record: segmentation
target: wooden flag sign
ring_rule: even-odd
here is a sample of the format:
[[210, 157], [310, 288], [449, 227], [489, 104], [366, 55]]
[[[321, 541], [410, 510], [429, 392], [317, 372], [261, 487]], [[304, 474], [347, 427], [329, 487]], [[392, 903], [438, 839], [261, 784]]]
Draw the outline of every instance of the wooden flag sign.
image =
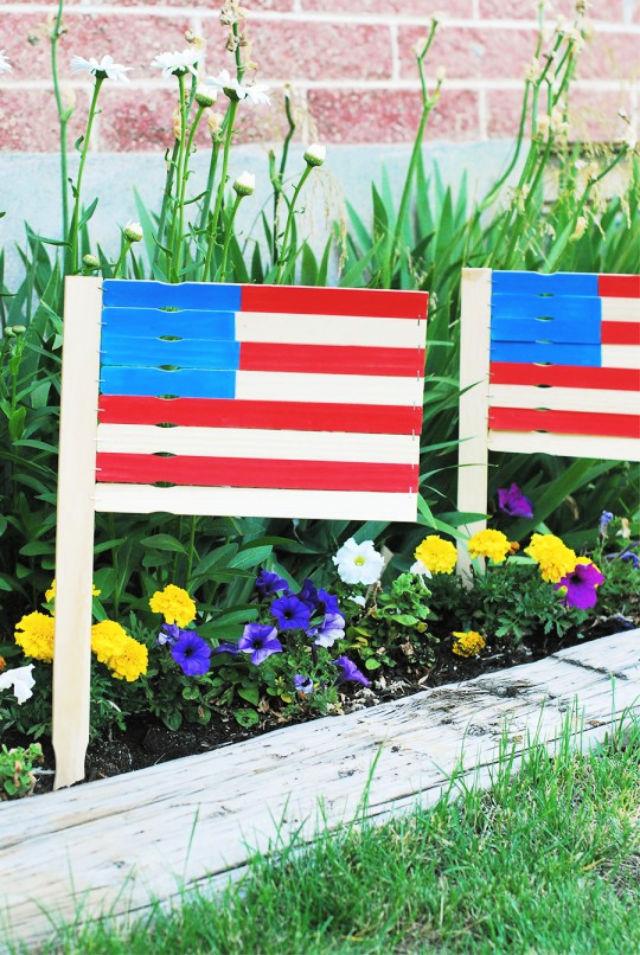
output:
[[94, 516], [95, 511], [367, 520], [416, 520], [428, 295], [414, 292], [219, 284], [181, 284], [72, 277], [66, 279], [57, 530], [53, 738], [56, 755], [56, 787], [82, 780], [89, 725], [90, 638]]
[[[559, 273], [548, 275], [534, 273], [463, 269], [462, 285], [458, 507], [461, 512], [485, 513], [487, 502], [488, 450], [522, 453], [542, 452], [569, 457], [640, 461], [640, 276]], [[469, 560], [460, 549], [459, 563], [467, 570]], [[485, 527], [484, 520], [469, 527], [470, 534]]]

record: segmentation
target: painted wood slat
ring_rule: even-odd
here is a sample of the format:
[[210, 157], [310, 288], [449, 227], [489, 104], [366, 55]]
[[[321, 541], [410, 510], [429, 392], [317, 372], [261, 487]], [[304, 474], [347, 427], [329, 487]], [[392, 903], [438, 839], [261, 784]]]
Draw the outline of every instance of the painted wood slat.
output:
[[239, 342], [190, 339], [175, 341], [166, 341], [155, 338], [136, 338], [111, 340], [102, 338], [101, 361], [103, 367], [114, 366], [127, 366], [137, 371], [144, 367], [154, 368], [165, 364], [204, 371], [235, 370], [240, 366], [240, 346]]
[[630, 322], [640, 322], [640, 298], [605, 298], [601, 299], [603, 321]]
[[131, 513], [140, 514], [163, 512], [177, 515], [234, 516], [238, 515], [286, 518], [362, 521], [373, 519], [406, 522], [415, 522], [417, 514], [417, 493], [348, 492], [242, 488], [176, 487], [162, 488], [133, 484], [103, 484], [96, 485], [95, 504], [97, 512]]
[[586, 344], [547, 344], [540, 342], [500, 342], [492, 341], [491, 346], [491, 362], [522, 363], [529, 364], [533, 362], [592, 367], [598, 367], [605, 362], [601, 357], [601, 346]]
[[598, 281], [598, 289], [601, 296], [609, 297], [632, 298], [640, 298], [640, 275], [600, 275]]
[[107, 912], [122, 916], [129, 910], [144, 918], [152, 899], [179, 901], [179, 885], [201, 887], [206, 876], [213, 891], [242, 870], [253, 851], [277, 851], [276, 822], [281, 824], [282, 838], [298, 830], [303, 839], [313, 839], [317, 827], [336, 828], [353, 819], [357, 810], [379, 822], [419, 804], [430, 806], [448, 786], [451, 774], [459, 768], [461, 784], [488, 785], [496, 767], [501, 737], [506, 733], [515, 750], [514, 771], [527, 740], [535, 737], [553, 754], [563, 743], [562, 725], [575, 705], [578, 719], [569, 722], [572, 746], [588, 748], [607, 737], [627, 708], [637, 713], [639, 692], [638, 631], [575, 646], [546, 659], [349, 714], [286, 728], [236, 745], [61, 792], [2, 805], [4, 839], [0, 848], [0, 904], [19, 939], [29, 944], [51, 939], [51, 921], [91, 920]]
[[489, 428], [495, 431], [547, 431], [553, 433], [576, 435], [599, 435], [605, 438], [627, 438], [640, 439], [640, 419], [637, 415], [609, 414], [586, 412], [511, 408], [507, 407], [496, 408], [489, 406]]
[[602, 345], [632, 345], [636, 346], [640, 345], [640, 323], [633, 323], [626, 321], [618, 322], [602, 322]]
[[369, 491], [399, 493], [417, 490], [419, 475], [418, 465], [369, 463], [301, 460], [207, 457], [188, 456], [164, 457], [140, 454], [116, 454], [98, 453], [96, 459], [97, 480], [102, 483], [145, 483], [168, 482], [178, 485], [347, 491]]
[[295, 286], [243, 285], [241, 311], [258, 312], [286, 312], [298, 314], [316, 314], [320, 312], [334, 315], [357, 316], [361, 315], [410, 319], [427, 319], [428, 293], [417, 291], [399, 291]]
[[97, 451], [107, 453], [135, 453], [152, 454], [158, 452], [180, 455], [233, 457], [263, 459], [284, 458], [293, 460], [322, 461], [353, 461], [375, 463], [415, 464], [419, 455], [419, 436], [367, 434], [331, 432], [308, 432], [292, 430], [276, 431], [260, 429], [236, 429], [187, 427], [161, 428], [150, 425], [127, 425], [99, 424], [97, 432]]
[[489, 450], [523, 454], [544, 453], [560, 456], [583, 458], [592, 458], [600, 460], [640, 461], [640, 441], [629, 438], [606, 438], [601, 436], [566, 434], [555, 434], [532, 431], [524, 432], [490, 431], [488, 437]]
[[56, 787], [71, 785], [84, 777], [84, 763], [89, 734], [89, 719], [94, 521], [95, 451], [101, 304], [101, 279], [68, 276], [65, 281], [64, 328], [62, 371], [60, 439], [59, 445], [55, 576], [57, 581], [53, 677], [52, 741], [56, 756]]
[[425, 352], [421, 349], [378, 347], [296, 345], [273, 343], [253, 343], [243, 342], [240, 351], [240, 369], [248, 371], [263, 371], [278, 372], [373, 375], [384, 376], [422, 377], [424, 372]]
[[313, 374], [239, 371], [236, 376], [236, 397], [243, 400], [260, 400], [299, 401], [364, 404], [381, 404], [413, 406], [421, 405], [423, 400], [423, 379], [393, 376], [383, 377], [348, 375]]
[[582, 273], [560, 273], [546, 274], [522, 271], [494, 271], [492, 278], [492, 289], [495, 294], [503, 294], [575, 296], [583, 296], [592, 297], [599, 295], [599, 283], [597, 274]]
[[419, 435], [421, 430], [422, 407], [316, 403], [201, 399], [109, 396], [101, 395], [99, 401], [99, 420], [104, 423], [123, 424], [151, 424], [172, 423], [176, 425], [210, 427], [292, 429], [307, 431], [328, 431], [334, 428], [342, 432], [378, 434]]
[[581, 388], [538, 387], [527, 385], [503, 385], [491, 383], [489, 387], [489, 401], [493, 408], [548, 409], [559, 411], [589, 412], [628, 415], [640, 415], [640, 391], [632, 392], [599, 389]]
[[[554, 321], [580, 331], [580, 326], [584, 322], [593, 334], [597, 334], [601, 317], [602, 301], [598, 296], [589, 297], [581, 295], [556, 295], [548, 297], [537, 294], [501, 294], [497, 293], [492, 295], [492, 328], [496, 321], [508, 328], [510, 324], [525, 320], [533, 322], [540, 321], [544, 318], [551, 319], [544, 324], [552, 326]], [[575, 338], [566, 340], [591, 342], [592, 338]]]
[[492, 385], [512, 385], [553, 386], [557, 388], [584, 388], [587, 383], [589, 388], [598, 391], [611, 389], [622, 390], [627, 392], [640, 391], [640, 372], [632, 369], [604, 368], [585, 368], [560, 365], [550, 365], [497, 362], [491, 362], [490, 377]]
[[103, 319], [102, 342], [104, 348], [109, 347], [122, 339], [157, 338], [164, 336], [184, 337], [190, 339], [228, 341], [235, 341], [236, 312], [231, 311], [199, 309], [164, 310], [157, 308], [129, 307], [107, 307], [103, 307]]
[[582, 318], [568, 319], [554, 319], [548, 320], [532, 318], [520, 318], [516, 316], [498, 317], [493, 314], [491, 322], [491, 342], [506, 342], [592, 344], [599, 345], [601, 340], [601, 322], [599, 317], [586, 316]]
[[236, 311], [240, 308], [241, 286], [232, 284], [196, 283], [169, 284], [157, 281], [129, 280], [103, 280], [103, 305], [107, 307], [176, 308]]
[[100, 392], [106, 395], [141, 396], [156, 395], [174, 395], [180, 397], [205, 398], [233, 398], [235, 393], [236, 372], [222, 370], [205, 372], [193, 369], [163, 370], [159, 368], [139, 368], [103, 366], [100, 371]]
[[630, 345], [602, 345], [602, 366], [612, 368], [622, 368], [640, 371], [640, 346]]

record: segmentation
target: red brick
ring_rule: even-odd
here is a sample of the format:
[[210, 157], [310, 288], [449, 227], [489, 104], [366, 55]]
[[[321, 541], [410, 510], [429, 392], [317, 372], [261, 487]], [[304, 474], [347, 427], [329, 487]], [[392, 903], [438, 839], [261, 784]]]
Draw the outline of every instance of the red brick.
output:
[[490, 90], [486, 92], [487, 115], [487, 134], [489, 138], [516, 138], [518, 131], [521, 112], [523, 94], [513, 90]]
[[349, 0], [348, 6], [343, 0], [301, 0], [302, 10], [307, 11], [332, 12], [356, 14], [372, 14], [387, 15], [391, 13], [398, 13], [406, 15], [424, 17], [426, 23], [431, 13], [440, 8], [448, 18], [455, 17], [470, 18], [473, 13], [473, 0], [448, 0], [438, 8], [437, 4], [432, 4], [426, 0]]
[[[59, 129], [54, 99], [52, 90], [13, 90], [4, 88], [0, 90], [0, 150], [28, 152], [57, 152], [59, 145]], [[87, 97], [81, 90], [78, 97], [78, 107], [68, 127], [70, 151], [73, 147], [73, 143], [82, 132], [86, 113]]]
[[634, 79], [640, 77], [640, 36], [628, 33], [596, 33], [586, 45], [580, 57], [578, 76], [585, 78], [596, 78], [609, 80], [621, 78], [626, 79]]
[[[310, 112], [317, 126], [317, 134], [321, 140], [334, 143], [391, 142], [405, 142], [411, 140], [415, 134], [420, 114], [420, 94], [407, 91], [396, 92], [386, 91], [332, 91], [314, 90], [309, 93]], [[470, 92], [449, 92], [443, 96], [438, 108], [432, 114], [427, 135], [431, 138], [460, 140], [478, 138], [478, 109], [477, 94]]]
[[251, 24], [252, 57], [258, 65], [261, 78], [325, 80], [347, 78], [370, 79], [390, 78], [392, 69], [390, 32], [387, 26], [319, 23], [257, 21]]
[[[288, 125], [284, 108], [284, 94], [282, 89], [271, 88], [270, 92], [271, 106], [257, 106], [241, 105], [237, 115], [235, 141], [243, 143], [281, 143], [288, 130]], [[294, 141], [300, 141], [305, 123], [307, 109], [305, 96], [296, 95], [295, 90], [292, 99], [292, 110], [296, 125], [296, 131], [293, 137]]]
[[[522, 18], [537, 20], [538, 0], [511, 0], [508, 4], [503, 0], [480, 0], [480, 17], [500, 19], [509, 18]], [[623, 20], [623, 0], [591, 0], [588, 12], [589, 19], [612, 21]], [[575, 14], [576, 6], [575, 0], [554, 0], [553, 7], [555, 14], [547, 15], [548, 22], [553, 22], [555, 16], [560, 14], [570, 19]]]
[[[438, 67], [445, 66], [449, 78], [467, 79], [490, 78], [501, 79], [522, 77], [527, 63], [531, 60], [535, 47], [535, 33], [530, 29], [493, 29], [481, 30], [473, 28], [463, 29], [443, 26], [437, 33], [427, 59], [427, 73], [433, 75]], [[401, 61], [401, 76], [412, 78], [416, 75], [414, 47], [424, 35], [424, 31], [410, 26], [399, 30], [399, 46]]]
[[[624, 124], [617, 114], [619, 108], [623, 108], [630, 114], [629, 96], [624, 93], [617, 94], [579, 90], [575, 90], [571, 97], [571, 138], [580, 141], [609, 141], [618, 139], [624, 136], [625, 130]], [[487, 122], [489, 138], [500, 137], [513, 138], [517, 135], [522, 98], [517, 92], [492, 90], [487, 92]]]
[[106, 90], [102, 101], [103, 109], [99, 122], [99, 143], [101, 151], [142, 151], [170, 147], [173, 143], [173, 114], [175, 107], [175, 94], [168, 90], [135, 90], [112, 87]]

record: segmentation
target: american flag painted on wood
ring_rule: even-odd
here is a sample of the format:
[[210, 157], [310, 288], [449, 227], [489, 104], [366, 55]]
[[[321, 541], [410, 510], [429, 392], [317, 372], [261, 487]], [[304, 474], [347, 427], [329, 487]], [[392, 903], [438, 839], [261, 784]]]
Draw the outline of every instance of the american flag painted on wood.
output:
[[173, 513], [366, 519], [416, 520], [428, 295], [411, 292], [220, 284], [167, 285], [155, 282], [108, 280], [103, 283], [99, 413], [96, 470], [96, 510], [141, 513], [163, 509]]
[[540, 450], [569, 456], [640, 460], [640, 275], [545, 274], [493, 271], [492, 275], [488, 428], [490, 449], [531, 452]]

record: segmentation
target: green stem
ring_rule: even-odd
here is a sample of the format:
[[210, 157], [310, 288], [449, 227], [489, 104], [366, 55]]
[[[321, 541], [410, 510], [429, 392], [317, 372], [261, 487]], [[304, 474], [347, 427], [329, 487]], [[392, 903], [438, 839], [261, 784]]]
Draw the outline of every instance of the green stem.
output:
[[50, 49], [51, 55], [51, 66], [54, 94], [59, 123], [60, 161], [61, 196], [62, 226], [62, 238], [67, 239], [69, 222], [68, 199], [67, 126], [70, 113], [64, 107], [60, 87], [58, 61], [58, 47], [61, 31], [64, 0], [59, 0], [55, 20], [52, 28]]
[[125, 264], [127, 254], [131, 246], [131, 242], [122, 234], [119, 257], [115, 266], [113, 276], [115, 278], [125, 277], [120, 273]]
[[274, 192], [273, 197], [272, 254], [273, 263], [278, 262], [278, 228], [279, 208], [282, 196], [290, 145], [296, 126], [291, 110], [290, 96], [285, 95], [285, 112], [288, 124], [288, 131], [285, 137], [278, 172], [271, 177]]
[[278, 266], [275, 280], [277, 285], [282, 281], [284, 270], [290, 257], [288, 246], [289, 244], [289, 238], [293, 225], [297, 200], [306, 181], [310, 174], [313, 167], [307, 164], [294, 190], [292, 198], [289, 206], [280, 256], [278, 262]]
[[225, 133], [221, 174], [216, 197], [216, 201], [209, 229], [209, 234], [204, 267], [203, 281], [209, 280], [213, 255], [213, 251], [217, 241], [218, 225], [223, 202], [228, 171], [230, 151], [235, 119], [238, 103], [232, 100], [228, 109], [229, 119]]
[[190, 127], [187, 140], [182, 172], [178, 205], [177, 267], [178, 281], [182, 274], [182, 260], [184, 248], [184, 213], [186, 194], [186, 189], [189, 176], [189, 162], [193, 146], [194, 138], [204, 112], [204, 107], [198, 106], [196, 114]]
[[194, 557], [197, 556], [195, 550], [195, 540], [197, 525], [197, 517], [191, 517], [191, 522], [189, 544], [187, 560], [186, 575], [185, 585], [188, 589], [190, 582]]
[[206, 188], [199, 221], [198, 231], [201, 236], [205, 233], [207, 225], [207, 219], [209, 214], [214, 182], [221, 145], [220, 141], [217, 139], [212, 142], [212, 147], [209, 165]]
[[237, 193], [227, 225], [223, 249], [221, 265], [216, 275], [216, 281], [226, 281], [226, 272], [228, 255], [231, 239], [233, 235], [233, 229], [235, 218], [243, 196]]
[[171, 225], [171, 239], [169, 245], [171, 252], [171, 276], [174, 281], [179, 281], [179, 264], [177, 260], [179, 256], [178, 250], [180, 246], [182, 228], [181, 227], [181, 219], [182, 213], [180, 200], [183, 193], [184, 183], [184, 172], [186, 151], [187, 125], [184, 74], [179, 73], [177, 76], [179, 92], [180, 128], [176, 190], [176, 204]]
[[79, 225], [82, 181], [89, 147], [91, 134], [96, 112], [99, 95], [104, 77], [96, 76], [82, 148], [75, 190], [75, 197], [73, 215], [71, 225], [71, 268], [74, 275], [78, 270], [78, 259]]
[[161, 209], [156, 236], [156, 241], [152, 264], [152, 274], [155, 278], [155, 272], [161, 247], [164, 241], [164, 236], [167, 214], [173, 188], [173, 178], [175, 173], [176, 163], [179, 147], [179, 142], [175, 140], [171, 156], [168, 162], [167, 171]]

